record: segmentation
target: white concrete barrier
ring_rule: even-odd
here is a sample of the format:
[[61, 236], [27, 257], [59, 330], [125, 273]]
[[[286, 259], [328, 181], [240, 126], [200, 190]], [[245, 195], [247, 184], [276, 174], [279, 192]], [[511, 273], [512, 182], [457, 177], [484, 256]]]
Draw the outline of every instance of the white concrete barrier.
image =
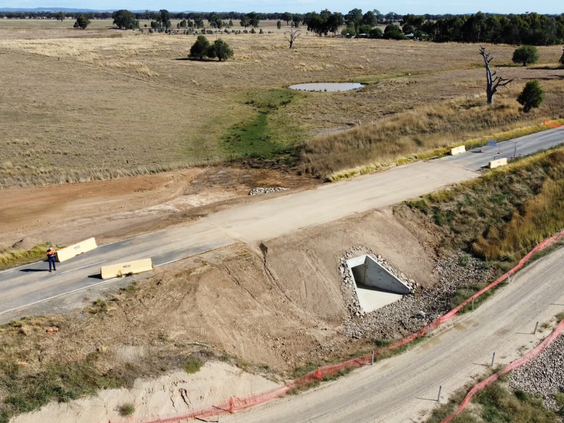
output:
[[507, 158], [501, 158], [496, 160], [490, 161], [488, 167], [491, 169], [497, 168], [498, 167], [503, 166], [508, 164], [508, 162]]
[[130, 262], [113, 265], [103, 266], [100, 268], [100, 272], [102, 279], [108, 279], [112, 278], [119, 277], [136, 274], [153, 270], [152, 261], [149, 257], [148, 259], [144, 259]]
[[78, 255], [95, 249], [97, 246], [95, 238], [89, 238], [89, 239], [73, 245], [67, 247], [57, 251], [56, 254], [57, 261], [62, 262], [72, 258]]
[[457, 147], [451, 149], [451, 155], [455, 155], [460, 154], [466, 152], [465, 144], [461, 146]]

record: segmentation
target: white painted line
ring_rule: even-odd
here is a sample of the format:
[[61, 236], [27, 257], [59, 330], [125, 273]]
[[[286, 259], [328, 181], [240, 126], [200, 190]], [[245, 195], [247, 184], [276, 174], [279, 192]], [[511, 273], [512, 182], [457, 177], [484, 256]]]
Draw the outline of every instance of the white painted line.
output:
[[92, 287], [102, 285], [121, 278], [114, 278], [102, 282], [96, 283], [83, 287], [63, 293], [59, 294], [27, 304], [20, 306], [7, 310], [0, 312], [0, 315], [19, 310], [23, 308], [31, 306], [45, 302], [54, 299], [64, 296], [68, 295], [85, 290]]
[[66, 271], [56, 273], [59, 275], [80, 270], [97, 265], [98, 264], [104, 263], [106, 261], [100, 261], [98, 262], [97, 262], [87, 265], [74, 269], [70, 269]]

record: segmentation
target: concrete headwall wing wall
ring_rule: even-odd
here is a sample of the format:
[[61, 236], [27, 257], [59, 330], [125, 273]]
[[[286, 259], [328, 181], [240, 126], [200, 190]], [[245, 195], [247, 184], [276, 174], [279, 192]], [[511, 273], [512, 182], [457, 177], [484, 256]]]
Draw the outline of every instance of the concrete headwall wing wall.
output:
[[352, 271], [354, 279], [357, 284], [365, 284], [366, 266], [364, 266], [367, 256], [363, 255], [364, 256], [357, 257], [346, 261], [348, 265]]
[[488, 167], [491, 169], [506, 165], [508, 164], [507, 158], [502, 158], [496, 160], [490, 161]]
[[466, 149], [464, 145], [457, 147], [451, 149], [451, 155], [455, 155], [460, 154], [466, 152]]
[[62, 262], [72, 258], [78, 255], [95, 249], [97, 246], [95, 238], [90, 238], [86, 240], [76, 244], [71, 245], [56, 252], [57, 261]]
[[100, 268], [100, 272], [102, 279], [107, 279], [145, 272], [153, 269], [152, 261], [149, 257], [148, 259], [144, 259], [130, 262], [107, 266], [103, 266]]
[[369, 256], [365, 255], [354, 259], [348, 260], [347, 263], [351, 269], [354, 277], [357, 284], [363, 285], [387, 292], [405, 295], [410, 293], [410, 289], [403, 283]]

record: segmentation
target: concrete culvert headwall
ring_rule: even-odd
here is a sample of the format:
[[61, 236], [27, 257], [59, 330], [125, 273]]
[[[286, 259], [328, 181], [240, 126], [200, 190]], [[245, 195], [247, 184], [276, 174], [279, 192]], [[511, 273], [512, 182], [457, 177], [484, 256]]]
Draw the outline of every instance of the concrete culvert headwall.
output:
[[348, 261], [349, 266], [352, 270], [355, 281], [358, 285], [364, 285], [384, 291], [404, 295], [411, 293], [409, 287], [402, 282], [369, 256], [365, 255]]
[[361, 307], [364, 312], [370, 312], [389, 304], [398, 300], [404, 295], [408, 295], [411, 291], [409, 287], [368, 255], [363, 255], [346, 261], [351, 270], [355, 284], [356, 293]]

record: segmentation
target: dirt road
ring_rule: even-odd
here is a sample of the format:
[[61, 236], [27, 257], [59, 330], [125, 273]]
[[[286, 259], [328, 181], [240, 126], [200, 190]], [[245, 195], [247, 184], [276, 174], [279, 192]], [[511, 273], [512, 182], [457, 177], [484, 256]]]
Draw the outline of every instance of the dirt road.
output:
[[439, 386], [442, 386], [441, 402], [445, 402], [450, 395], [469, 381], [472, 376], [486, 373], [491, 365], [492, 355], [496, 353], [495, 365], [505, 365], [529, 350], [542, 338], [548, 334], [548, 330], [532, 335], [536, 322], [547, 322], [564, 309], [564, 294], [562, 277], [564, 269], [564, 249], [560, 249], [527, 268], [516, 276], [508, 286], [474, 312], [459, 317], [451, 324], [440, 329], [427, 340], [402, 355], [356, 371], [340, 380], [327, 384], [298, 396], [289, 396], [241, 413], [225, 417], [222, 421], [236, 423], [281, 422], [398, 422], [419, 421], [435, 407]]
[[[319, 187], [318, 189], [305, 191], [231, 208], [209, 215], [194, 223], [183, 226], [170, 227], [162, 231], [143, 235], [103, 247], [87, 255], [60, 266], [58, 272], [53, 274], [45, 273], [44, 264], [34, 264], [11, 270], [0, 272], [0, 323], [13, 317], [15, 312], [22, 313], [29, 305], [99, 284], [99, 268], [101, 264], [108, 265], [142, 258], [151, 257], [157, 266], [227, 245], [236, 241], [242, 241], [258, 249], [258, 242], [275, 238], [305, 228], [340, 219], [356, 213], [386, 207], [410, 198], [419, 196], [459, 182], [477, 177], [478, 173], [473, 170], [483, 167], [491, 158], [486, 154], [468, 152], [463, 155], [398, 167], [391, 170]], [[530, 152], [552, 146], [564, 141], [564, 130], [560, 128], [533, 135], [500, 145], [497, 149], [505, 154], [517, 144], [520, 152]]]
[[271, 239], [300, 229], [339, 219], [355, 213], [381, 208], [436, 190], [442, 187], [476, 177], [476, 173], [444, 161], [417, 163], [396, 168], [389, 171], [357, 178], [353, 180], [323, 186], [318, 189], [270, 199], [257, 203], [228, 209], [206, 217], [188, 226], [174, 227], [161, 231], [143, 235], [120, 242], [104, 246], [86, 255], [62, 264], [57, 272], [49, 273], [43, 262], [0, 272], [0, 322], [9, 320], [15, 312], [36, 303], [95, 285], [101, 282], [99, 275], [99, 266], [150, 257], [157, 266], [240, 241], [257, 246], [258, 241]]

